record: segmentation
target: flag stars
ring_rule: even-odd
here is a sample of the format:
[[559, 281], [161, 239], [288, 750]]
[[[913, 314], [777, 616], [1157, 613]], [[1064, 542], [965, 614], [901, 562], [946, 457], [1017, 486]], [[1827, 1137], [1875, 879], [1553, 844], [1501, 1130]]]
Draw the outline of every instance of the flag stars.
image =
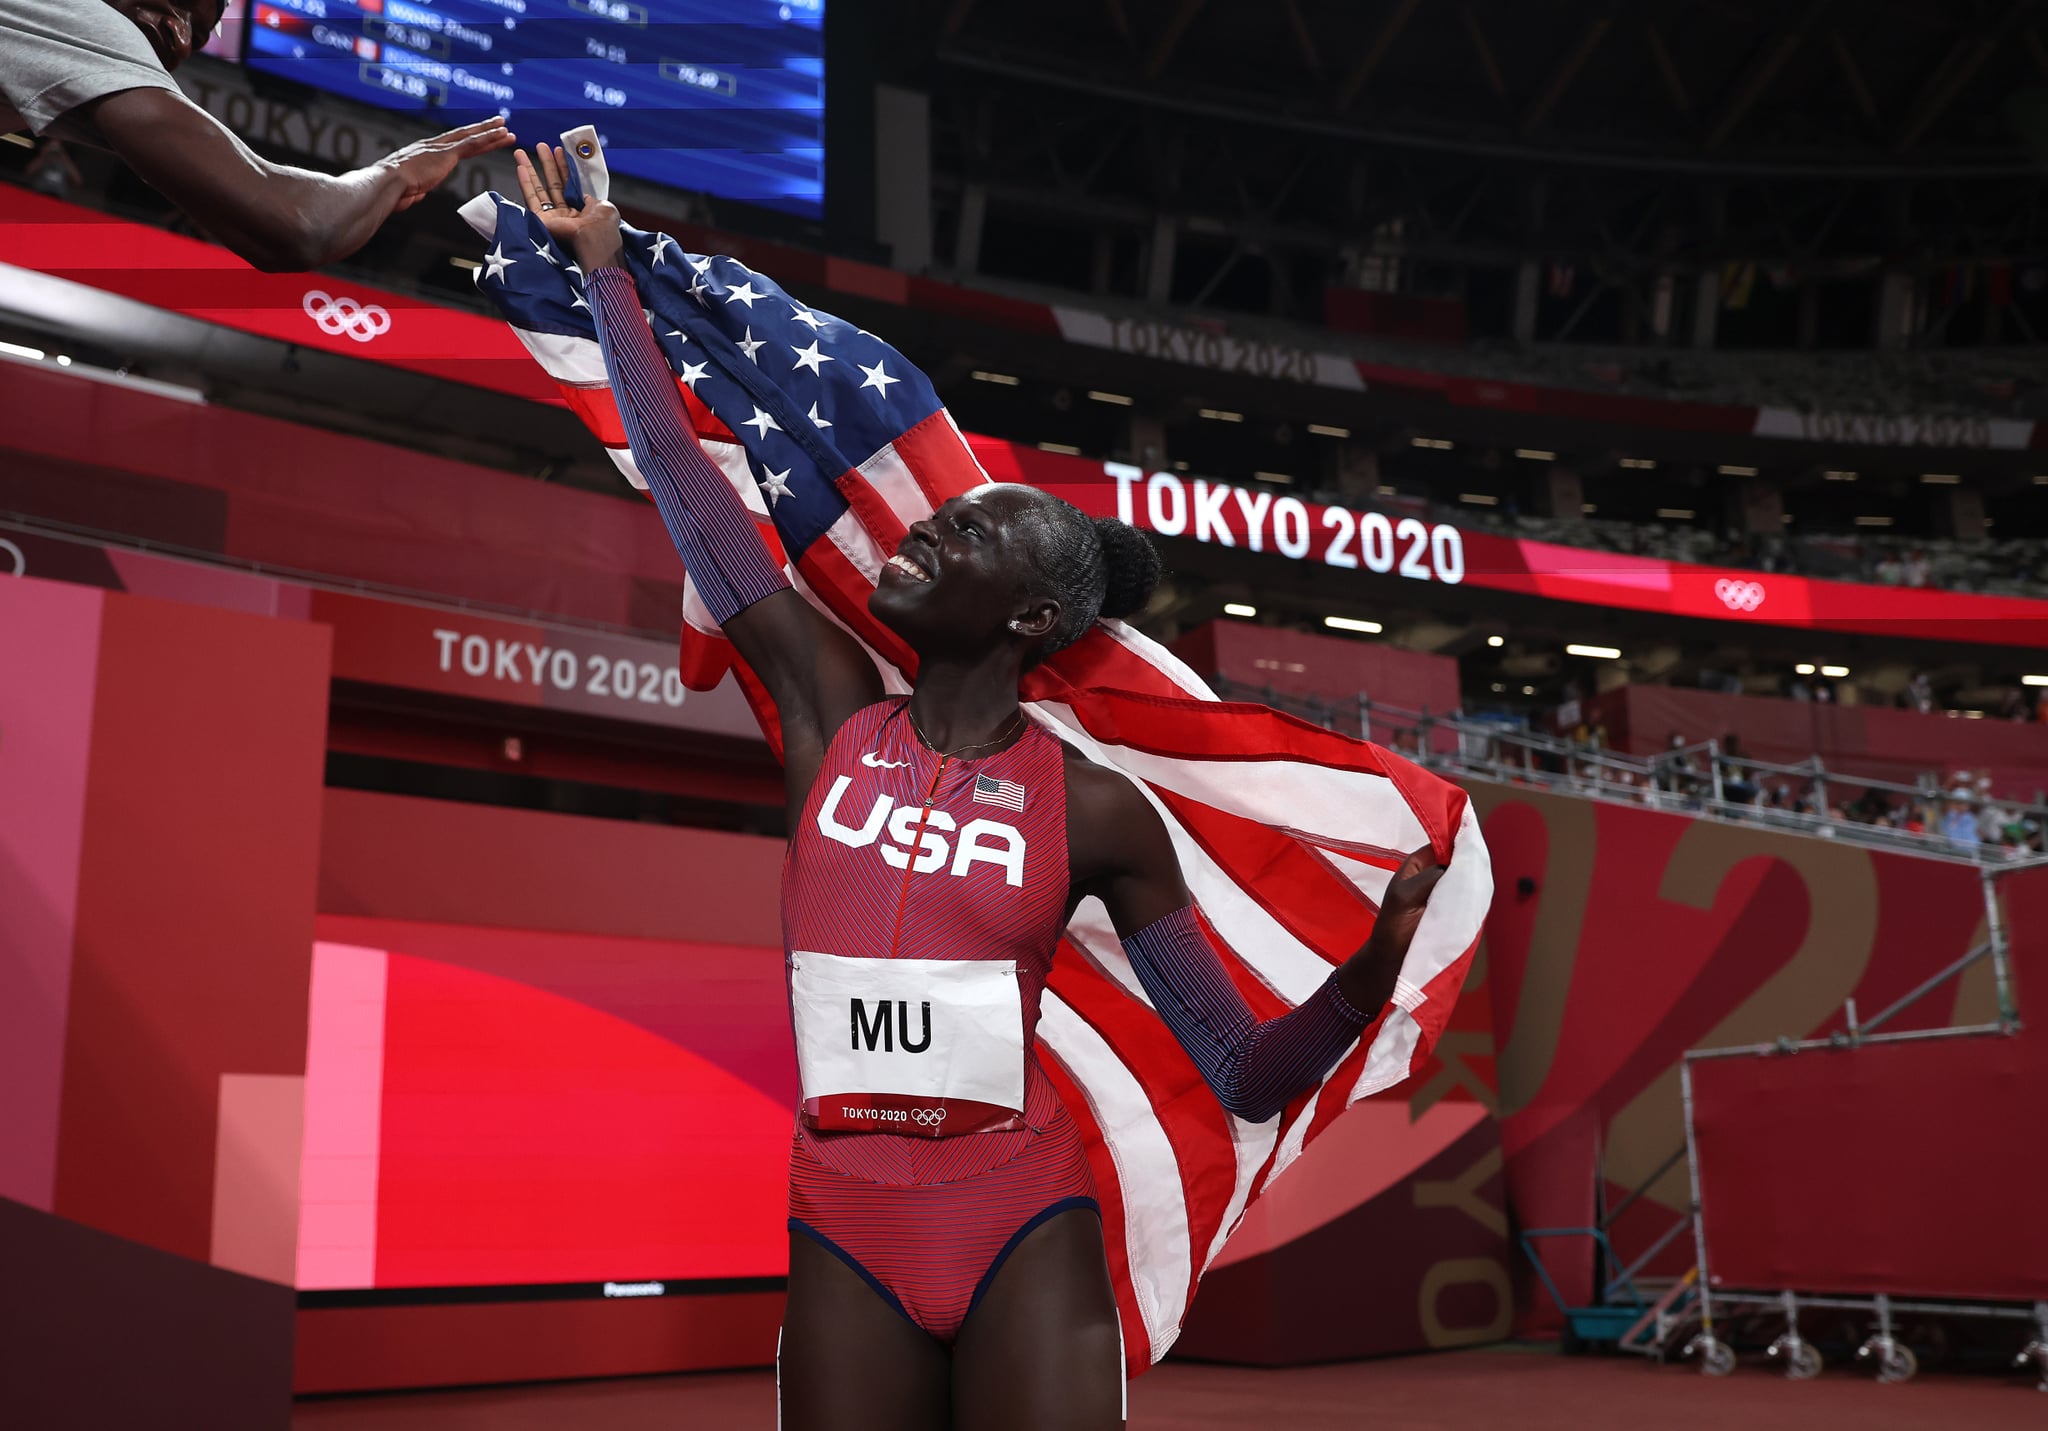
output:
[[755, 405], [753, 418], [740, 424], [740, 426], [755, 428], [760, 437], [764, 438], [769, 430], [783, 431], [774, 417]]
[[697, 382], [706, 376], [709, 362], [695, 364], [684, 362], [678, 379], [694, 393]]
[[700, 305], [708, 306], [708, 301], [704, 296], [709, 290], [709, 283], [700, 271], [699, 276], [692, 282], [687, 291], [689, 296], [699, 302]]
[[767, 496], [771, 509], [778, 505], [781, 498], [790, 494], [789, 480], [792, 469], [786, 469], [780, 472], [768, 471], [762, 481], [762, 487]]
[[793, 311], [793, 321], [806, 324], [815, 332], [822, 328], [824, 322], [815, 313], [799, 305], [792, 305]]
[[554, 256], [551, 243], [535, 241], [532, 246], [537, 254], [551, 266], [560, 267], [560, 261]]
[[757, 340], [752, 338], [750, 324], [745, 330], [745, 336], [740, 340], [736, 340], [736, 345], [750, 361], [754, 362], [758, 367], [758, 359], [756, 355], [759, 348], [765, 345], [765, 340]]
[[502, 243], [495, 246], [485, 257], [485, 277], [498, 279], [502, 285], [505, 272], [518, 261], [504, 253]]
[[865, 381], [859, 386], [863, 389], [872, 388], [878, 391], [886, 403], [888, 386], [903, 381], [886, 373], [884, 363], [880, 360], [872, 366], [855, 364], [865, 376]]
[[657, 233], [653, 238], [650, 262], [654, 268], [664, 265], [666, 251], [671, 250], [681, 252], [680, 247], [673, 238], [665, 233]]
[[708, 273], [712, 260], [709, 256], [698, 255], [690, 256], [685, 255], [688, 265], [696, 274], [703, 275]]
[[810, 422], [817, 428], [821, 430], [834, 426], [830, 421], [822, 417], [818, 410], [818, 405], [814, 400], [808, 415]]
[[725, 298], [728, 304], [739, 302], [751, 309], [754, 302], [769, 295], [753, 289], [749, 278], [736, 288], [729, 291]]
[[795, 355], [795, 368], [807, 368], [822, 377], [822, 363], [836, 360], [830, 355], [822, 353], [819, 342], [814, 340], [808, 348], [791, 348]]

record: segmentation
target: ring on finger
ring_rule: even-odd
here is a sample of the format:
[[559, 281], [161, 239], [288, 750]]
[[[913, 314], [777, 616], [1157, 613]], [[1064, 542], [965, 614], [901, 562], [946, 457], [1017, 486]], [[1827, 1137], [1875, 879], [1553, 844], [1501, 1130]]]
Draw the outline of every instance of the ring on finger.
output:
[[551, 202], [544, 202], [539, 206], [542, 211], [551, 211], [557, 206]]

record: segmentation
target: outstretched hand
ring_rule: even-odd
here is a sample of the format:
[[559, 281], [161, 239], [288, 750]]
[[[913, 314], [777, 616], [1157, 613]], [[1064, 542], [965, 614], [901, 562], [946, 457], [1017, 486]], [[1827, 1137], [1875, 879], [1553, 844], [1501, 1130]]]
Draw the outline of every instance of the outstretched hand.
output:
[[1425, 845], [1409, 854], [1398, 868], [1385, 893], [1371, 937], [1397, 961], [1404, 958], [1425, 910], [1431, 893], [1444, 873], [1444, 866], [1437, 862], [1432, 847]]
[[568, 160], [564, 150], [543, 143], [535, 146], [533, 160], [522, 151], [514, 156], [521, 191], [527, 205], [555, 241], [571, 252], [586, 270], [617, 263], [623, 247], [618, 209], [609, 202], [586, 202], [580, 207], [571, 207], [565, 197]]
[[1366, 944], [1340, 967], [1337, 974], [1339, 987], [1349, 1004], [1368, 1016], [1375, 1016], [1391, 996], [1400, 971], [1432, 893], [1444, 872], [1431, 847], [1426, 845], [1408, 854], [1396, 871], [1383, 896], [1378, 916]]
[[516, 145], [516, 136], [508, 129], [502, 116], [490, 119], [406, 145], [379, 162], [400, 174], [405, 186], [395, 206], [396, 210], [408, 209], [450, 176], [458, 165], [470, 159]]

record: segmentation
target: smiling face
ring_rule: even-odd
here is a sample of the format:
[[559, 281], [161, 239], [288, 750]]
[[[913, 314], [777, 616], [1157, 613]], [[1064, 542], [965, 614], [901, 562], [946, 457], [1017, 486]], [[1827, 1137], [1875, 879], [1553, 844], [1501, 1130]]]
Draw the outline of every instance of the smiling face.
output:
[[[947, 501], [927, 520], [914, 524], [881, 574], [868, 608], [921, 655], [975, 659], [993, 647], [1043, 635], [1058, 620], [1059, 601], [1038, 593], [1041, 588], [1026, 532], [1032, 504], [1042, 494], [1010, 484], [989, 484]], [[1011, 629], [1012, 620], [1022, 623], [1023, 631]]]
[[219, 22], [227, 0], [105, 0], [108, 4], [138, 27], [167, 71], [173, 71], [196, 50], [204, 45]]

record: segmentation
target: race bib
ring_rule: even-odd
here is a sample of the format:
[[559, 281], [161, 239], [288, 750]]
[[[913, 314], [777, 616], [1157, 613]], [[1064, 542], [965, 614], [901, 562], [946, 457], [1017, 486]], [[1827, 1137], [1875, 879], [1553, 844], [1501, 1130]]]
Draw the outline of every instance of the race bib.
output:
[[1024, 1053], [1022, 1001], [1015, 961], [852, 958], [799, 950], [791, 955], [792, 1002], [805, 1120], [823, 1131], [878, 1131], [936, 1137], [1023, 1127]]

